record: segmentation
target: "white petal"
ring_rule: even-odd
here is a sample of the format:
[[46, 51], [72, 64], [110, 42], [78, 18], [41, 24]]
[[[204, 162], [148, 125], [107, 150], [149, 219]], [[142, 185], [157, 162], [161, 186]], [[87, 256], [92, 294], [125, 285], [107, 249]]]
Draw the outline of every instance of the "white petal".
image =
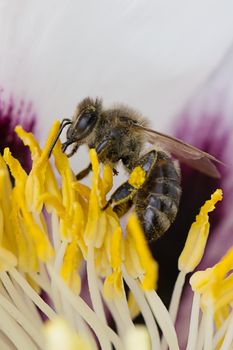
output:
[[90, 0], [81, 1], [45, 0], [38, 1], [28, 0], [2, 0], [0, 4], [0, 81], [4, 88], [17, 96], [32, 100], [41, 118], [41, 125], [47, 130], [52, 119], [71, 115], [77, 102], [86, 95], [102, 96], [107, 104], [117, 101], [125, 102], [139, 109], [153, 121], [155, 126], [164, 129], [172, 115], [176, 114], [186, 100], [216, 66], [228, 48], [233, 37], [233, 2], [225, 0], [198, 0], [192, 1], [182, 0], [170, 1], [166, 0], [148, 1], [125, 0], [117, 1], [102, 0], [98, 1]]

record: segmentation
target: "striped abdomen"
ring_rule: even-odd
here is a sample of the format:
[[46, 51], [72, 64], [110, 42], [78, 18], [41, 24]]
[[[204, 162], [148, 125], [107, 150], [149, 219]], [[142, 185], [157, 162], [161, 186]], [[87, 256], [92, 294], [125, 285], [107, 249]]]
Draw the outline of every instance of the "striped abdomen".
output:
[[142, 188], [139, 189], [135, 198], [135, 208], [145, 234], [148, 240], [155, 240], [157, 239], [166, 232], [175, 218], [178, 210], [181, 193], [180, 180], [180, 175], [175, 166], [173, 161], [165, 152], [157, 151], [157, 159], [149, 176]]

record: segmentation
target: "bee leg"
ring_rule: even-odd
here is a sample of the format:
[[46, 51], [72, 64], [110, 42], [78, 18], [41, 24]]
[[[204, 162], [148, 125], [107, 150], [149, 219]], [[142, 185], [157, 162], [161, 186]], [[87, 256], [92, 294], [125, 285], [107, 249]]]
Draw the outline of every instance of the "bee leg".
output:
[[77, 144], [75, 144], [72, 149], [70, 153], [67, 154], [68, 159], [69, 158], [74, 155], [77, 151], [79, 147], [79, 145]]
[[77, 180], [80, 180], [87, 176], [92, 169], [92, 165], [90, 164], [89, 163], [88, 167], [87, 167], [77, 174], [76, 177]]
[[125, 214], [127, 210], [131, 207], [133, 202], [133, 198], [137, 191], [137, 188], [134, 187], [130, 185], [127, 181], [117, 188], [115, 192], [112, 194], [110, 198], [102, 209], [103, 210], [105, 210], [109, 205], [114, 204], [115, 204], [113, 209], [118, 215], [117, 211], [122, 211], [123, 215]]
[[133, 203], [133, 201], [131, 200], [125, 200], [127, 201], [120, 203], [122, 204], [118, 204], [113, 207], [113, 211], [116, 213], [119, 218], [120, 218], [132, 207]]
[[[110, 204], [115, 204], [114, 209], [116, 206], [115, 212], [122, 210], [124, 209], [119, 207], [124, 204], [125, 206], [125, 213], [129, 208], [126, 211], [126, 205], [125, 203], [129, 201], [128, 206], [131, 203], [132, 206], [134, 197], [139, 189], [141, 188], [148, 177], [156, 161], [157, 155], [156, 151], [152, 150], [140, 158], [135, 167], [132, 171], [130, 175], [129, 180], [124, 183], [119, 187], [116, 190], [111, 196], [107, 203], [101, 210], [105, 210]], [[139, 169], [144, 172], [144, 176], [139, 183], [133, 179], [136, 177], [131, 175], [136, 175], [137, 178], [137, 173]]]

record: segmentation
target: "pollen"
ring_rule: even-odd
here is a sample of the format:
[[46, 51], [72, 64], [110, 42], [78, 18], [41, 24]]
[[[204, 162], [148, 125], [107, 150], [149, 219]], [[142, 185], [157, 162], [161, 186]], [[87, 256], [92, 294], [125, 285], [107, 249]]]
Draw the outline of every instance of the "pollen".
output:
[[139, 188], [142, 186], [145, 181], [146, 177], [146, 173], [145, 170], [143, 170], [141, 166], [136, 166], [138, 167], [135, 167], [130, 175], [129, 180], [128, 179], [129, 184], [138, 189]]

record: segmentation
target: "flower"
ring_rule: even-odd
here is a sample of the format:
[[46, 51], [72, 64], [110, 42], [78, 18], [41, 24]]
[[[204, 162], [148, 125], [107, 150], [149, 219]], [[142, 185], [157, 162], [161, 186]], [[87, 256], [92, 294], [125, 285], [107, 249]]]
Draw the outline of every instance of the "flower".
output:
[[[164, 128], [170, 116], [175, 114], [187, 99], [215, 67], [232, 42], [232, 31], [231, 4], [214, 4], [211, 0], [211, 14], [208, 1], [200, 6], [195, 2], [188, 5], [182, 2], [178, 5], [171, 4], [164, 7], [157, 3], [150, 4], [124, 2], [113, 5], [104, 1], [100, 4], [81, 3], [73, 1], [67, 4], [59, 0], [53, 3], [32, 5], [26, 0], [18, 4], [10, 5], [6, 2], [2, 4], [0, 14], [0, 29], [1, 44], [0, 73], [1, 85], [16, 96], [23, 94], [24, 98], [33, 100], [37, 111], [41, 116], [40, 121], [44, 137], [50, 125], [47, 121], [61, 115], [69, 116], [79, 99], [85, 95], [101, 95], [107, 103], [111, 100], [123, 100], [141, 110], [152, 120], [155, 129]], [[38, 224], [46, 211], [40, 212], [42, 205], [48, 208], [53, 205], [57, 211], [47, 216], [58, 216], [64, 214], [64, 208], [61, 204], [59, 190], [52, 186], [53, 196], [43, 187], [45, 164], [39, 162], [35, 170], [28, 179], [10, 157], [9, 151], [6, 155], [11, 161], [14, 169], [24, 181], [18, 181], [18, 190], [13, 192], [14, 203], [18, 201], [12, 208], [12, 216], [17, 224], [23, 220], [22, 227], [15, 224], [15, 229], [19, 234], [19, 228], [26, 232], [17, 235], [20, 254], [18, 258], [23, 272], [27, 274], [27, 263], [37, 271], [38, 265], [48, 263], [39, 259], [46, 260], [53, 252], [53, 245], [38, 225], [34, 230], [35, 220]], [[86, 242], [82, 242], [80, 251], [77, 247], [78, 243], [71, 240], [66, 248], [62, 245], [61, 252], [63, 263], [60, 273], [74, 293], [79, 293], [81, 281], [74, 269], [82, 268]], [[71, 227], [81, 230], [86, 224], [85, 218], [89, 216], [88, 209], [90, 190], [78, 184], [76, 190], [86, 194], [79, 197], [81, 204], [75, 200], [75, 208], [70, 209], [71, 213], [77, 214], [84, 219], [76, 222], [57, 219], [65, 235], [72, 231]], [[178, 256], [182, 248], [191, 221], [184, 226], [185, 236], [175, 240], [179, 246], [179, 251], [174, 258], [175, 264], [167, 263], [168, 250], [163, 253], [158, 241], [157, 248], [164, 256], [165, 264], [160, 264], [159, 293], [162, 287], [168, 292], [167, 281], [174, 282], [176, 270], [171, 279], [168, 272], [174, 272]], [[121, 274], [118, 268], [118, 260], [110, 254], [113, 273], [104, 286], [107, 294], [120, 289]], [[46, 283], [39, 277], [48, 305], [52, 303], [62, 304], [61, 298], [53, 289], [53, 297], [48, 287], [51, 283]], [[14, 241], [10, 235], [6, 250], [7, 262], [13, 266], [17, 263], [15, 257], [16, 251], [10, 252], [8, 248]], [[138, 315], [138, 308], [131, 293], [128, 298], [131, 315]], [[35, 280], [38, 276], [34, 274], [33, 279], [27, 275], [27, 280], [39, 293], [39, 287]], [[32, 204], [25, 200], [22, 190], [25, 183]], [[117, 239], [121, 229], [115, 232], [114, 248], [121, 249], [120, 243]], [[69, 185], [64, 192], [68, 205], [74, 198], [69, 198]], [[36, 221], [33, 215], [27, 215], [28, 206], [37, 212]], [[200, 206], [208, 197], [195, 196]], [[27, 242], [26, 230], [32, 231], [32, 235]], [[28, 258], [25, 253], [29, 248], [34, 253]], [[42, 166], [42, 179], [38, 178], [38, 169]], [[38, 148], [35, 144], [33, 156], [37, 157]], [[181, 205], [180, 218], [186, 213]], [[44, 190], [39, 202], [35, 198]], [[100, 228], [105, 224], [105, 219], [101, 218]], [[42, 303], [52, 318], [53, 313]], [[53, 242], [59, 248], [59, 240]], [[35, 243], [40, 236], [40, 245]], [[66, 174], [68, 181], [73, 178]], [[217, 240], [211, 240], [215, 246]], [[169, 292], [164, 299], [169, 299]], [[42, 228], [47, 227], [43, 221]], [[216, 28], [216, 23], [222, 24]], [[51, 182], [55, 182], [52, 175]], [[217, 262], [220, 257], [218, 252]]]
[[[2, 286], [0, 293], [0, 329], [5, 336], [0, 338], [0, 345], [6, 346], [6, 336], [16, 348], [39, 349], [50, 349], [57, 348], [58, 334], [61, 338], [59, 345], [71, 350], [79, 347], [96, 349], [96, 340], [89, 328], [91, 327], [102, 349], [110, 349], [112, 343], [116, 349], [131, 349], [133, 339], [138, 339], [144, 349], [160, 349], [167, 345], [172, 349], [179, 349], [177, 337], [173, 323], [176, 317], [182, 286], [186, 273], [193, 271], [202, 258], [210, 226], [208, 214], [222, 198], [222, 190], [216, 190], [209, 200], [204, 204], [190, 229], [185, 247], [179, 259], [180, 276], [177, 281], [172, 300], [172, 308], [168, 311], [155, 291], [158, 277], [158, 265], [152, 257], [140, 225], [135, 213], [131, 213], [127, 221], [126, 236], [122, 231], [119, 220], [110, 207], [103, 211], [106, 201], [106, 195], [112, 187], [112, 172], [109, 166], [101, 167], [94, 149], [90, 150], [90, 156], [93, 172], [91, 189], [77, 181], [70, 167], [66, 156], [61, 150], [60, 142], [53, 148], [54, 166], [49, 162], [48, 156], [49, 150], [60, 125], [58, 121], [53, 124], [44, 148], [41, 150], [34, 136], [18, 125], [15, 132], [30, 149], [32, 160], [32, 168], [28, 175], [17, 160], [7, 147], [0, 162], [1, 208], [0, 275]], [[194, 302], [190, 327], [189, 346], [193, 347], [201, 336], [201, 332], [211, 325], [211, 333], [205, 332], [204, 342], [208, 346], [222, 341], [227, 344], [232, 341], [230, 331], [231, 327], [230, 310], [226, 313], [226, 308], [232, 300], [231, 287], [232, 251], [210, 270], [194, 273], [191, 283], [194, 293]], [[86, 265], [88, 286], [92, 308], [80, 297], [80, 288], [81, 284], [80, 271], [84, 261]], [[103, 299], [116, 324], [116, 331], [109, 327], [104, 310]], [[142, 313], [146, 328], [138, 329], [132, 320], [140, 312]], [[136, 169], [131, 179], [135, 183], [140, 183], [143, 174]], [[49, 322], [45, 329], [37, 308], [48, 318]], [[203, 321], [197, 330], [197, 321], [201, 308]], [[13, 186], [9, 179], [8, 166], [15, 181]], [[47, 302], [40, 295], [42, 290], [47, 294]], [[130, 292], [126, 295], [124, 283], [128, 286]], [[161, 330], [163, 339], [160, 339], [157, 322]], [[224, 323], [219, 317], [224, 311]], [[214, 324], [217, 328], [214, 334]], [[190, 260], [191, 250], [193, 255]]]

